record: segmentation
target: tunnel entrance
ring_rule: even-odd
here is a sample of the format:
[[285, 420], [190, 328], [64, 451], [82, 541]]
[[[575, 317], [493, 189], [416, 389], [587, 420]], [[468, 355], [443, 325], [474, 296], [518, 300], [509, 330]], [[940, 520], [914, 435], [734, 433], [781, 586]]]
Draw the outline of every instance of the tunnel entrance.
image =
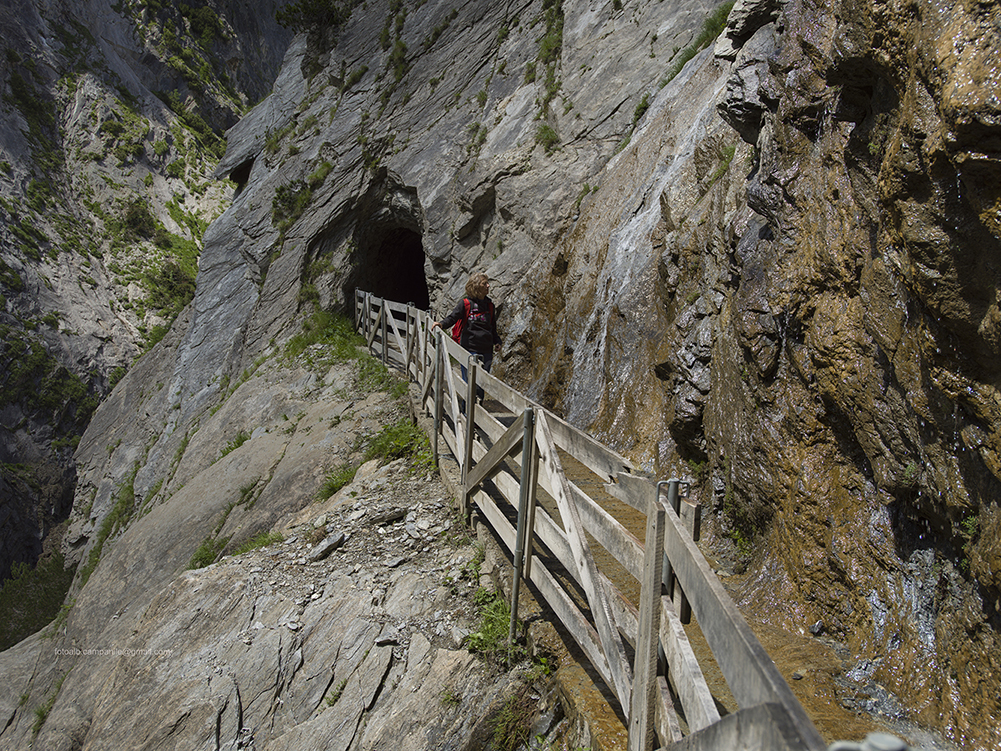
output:
[[403, 303], [410, 303], [426, 311], [430, 305], [430, 296], [424, 271], [425, 257], [421, 236], [415, 231], [404, 227], [395, 227], [373, 233], [357, 251], [359, 262], [355, 284], [359, 288], [386, 299]]

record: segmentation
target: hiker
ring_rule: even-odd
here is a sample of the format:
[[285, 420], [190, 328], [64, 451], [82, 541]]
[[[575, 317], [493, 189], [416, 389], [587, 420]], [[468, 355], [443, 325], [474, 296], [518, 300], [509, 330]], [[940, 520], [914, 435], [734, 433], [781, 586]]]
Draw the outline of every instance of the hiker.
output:
[[[445, 329], [452, 326], [452, 335], [462, 347], [471, 353], [479, 355], [483, 361], [482, 367], [489, 372], [492, 363], [494, 350], [500, 350], [501, 340], [497, 332], [495, 306], [488, 296], [489, 282], [487, 275], [480, 271], [471, 275], [465, 287], [465, 296], [444, 320], [431, 322], [432, 329], [439, 327]], [[462, 378], [466, 379], [466, 368], [462, 367]]]

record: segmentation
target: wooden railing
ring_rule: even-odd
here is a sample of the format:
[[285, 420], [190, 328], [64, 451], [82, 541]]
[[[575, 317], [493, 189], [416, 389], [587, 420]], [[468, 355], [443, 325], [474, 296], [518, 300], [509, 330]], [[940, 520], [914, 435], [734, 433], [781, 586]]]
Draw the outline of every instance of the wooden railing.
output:
[[[474, 504], [513, 555], [516, 588], [522, 578], [531, 582], [617, 697], [627, 722], [629, 751], [661, 747], [673, 749], [826, 749], [821, 737], [698, 549], [690, 530], [698, 510], [682, 499], [684, 485], [679, 479], [659, 483], [642, 475], [627, 460], [489, 374], [444, 332], [430, 329], [432, 320], [424, 311], [357, 291], [355, 298], [356, 325], [374, 354], [405, 371], [419, 389], [419, 407], [435, 417], [434, 450], [436, 461], [442, 441], [457, 460], [462, 474], [461, 510], [467, 515]], [[565, 457], [581, 463], [600, 479], [606, 491], [646, 517], [644, 544], [564, 472]], [[690, 608], [739, 708], [722, 716], [683, 627]], [[599, 568], [592, 553], [592, 539], [641, 584], [637, 603], [631, 602]], [[478, 388], [486, 392], [482, 405], [476, 398]]]

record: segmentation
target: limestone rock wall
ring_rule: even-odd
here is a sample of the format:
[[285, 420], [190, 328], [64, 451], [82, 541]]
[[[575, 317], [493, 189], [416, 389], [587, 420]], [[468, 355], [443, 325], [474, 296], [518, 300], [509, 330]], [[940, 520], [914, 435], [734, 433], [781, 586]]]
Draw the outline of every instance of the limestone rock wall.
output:
[[[659, 94], [629, 148], [611, 161], [576, 223], [535, 266], [522, 332], [528, 379], [539, 394], [664, 475], [691, 475], [711, 509], [712, 545], [746, 606], [772, 622], [846, 643], [861, 660], [857, 678], [889, 687], [917, 717], [973, 748], [994, 747], [999, 707], [990, 684], [998, 645], [996, 524], [999, 478], [997, 462], [998, 168], [998, 30], [995, 11], [981, 4], [814, 5], [796, 2], [733, 15], [717, 56], [678, 78]], [[734, 131], [717, 128], [712, 106]]]
[[140, 354], [163, 333], [193, 292], [203, 226], [231, 199], [230, 186], [206, 179], [222, 152], [221, 133], [270, 90], [291, 34], [274, 21], [275, 3], [152, 4], [93, 0], [71, 4], [41, 1], [7, 3], [0, 11], [4, 53], [0, 69], [0, 218], [0, 487], [0, 578], [6, 578], [11, 562], [34, 564], [47, 531], [67, 517], [76, 479], [72, 453], [96, 405]]

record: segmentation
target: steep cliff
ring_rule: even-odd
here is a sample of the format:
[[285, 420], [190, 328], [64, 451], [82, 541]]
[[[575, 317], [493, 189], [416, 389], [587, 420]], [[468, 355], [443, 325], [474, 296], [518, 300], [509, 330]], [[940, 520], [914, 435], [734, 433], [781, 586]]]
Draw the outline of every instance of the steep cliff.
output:
[[[739, 2], [714, 50], [713, 4], [538, 2], [453, 5], [432, 0], [413, 8], [392, 0], [340, 6], [314, 19], [309, 2], [290, 6], [299, 28], [271, 94], [229, 131], [227, 150], [215, 173], [237, 183], [232, 205], [206, 229], [193, 302], [99, 408], [77, 453], [79, 479], [66, 553], [86, 563], [73, 588], [77, 603], [60, 637], [70, 644], [103, 631], [90, 616], [114, 616], [118, 596], [127, 596], [136, 626], [232, 498], [251, 480], [263, 490], [255, 505], [223, 520], [237, 537], [262, 532], [309, 501], [330, 462], [318, 443], [282, 472], [276, 436], [298, 397], [264, 377], [291, 337], [323, 328], [322, 310], [345, 306], [354, 287], [443, 311], [452, 305], [471, 269], [489, 273], [505, 342], [497, 372], [662, 475], [691, 475], [707, 510], [708, 542], [738, 595], [763, 621], [828, 640], [848, 654], [858, 686], [889, 688], [908, 713], [971, 749], [997, 746], [998, 565], [998, 232], [998, 25], [992, 4]], [[51, 739], [89, 733], [100, 676], [80, 660], [53, 705]], [[233, 474], [216, 493], [209, 479], [221, 446], [259, 427], [262, 475]], [[154, 540], [142, 521], [194, 513], [195, 498], [208, 504], [170, 538], [171, 556], [127, 556], [130, 540]], [[121, 534], [116, 508], [150, 511]], [[126, 580], [139, 588], [121, 595], [105, 588]], [[38, 658], [38, 642], [16, 648]]]
[[291, 34], [274, 21], [275, 3], [163, 4], [89, 1], [75, 4], [13, 1], [0, 9], [4, 53], [0, 66], [0, 218], [0, 367], [0, 579], [5, 579], [13, 562], [34, 564], [48, 529], [68, 516], [75, 478], [72, 453], [97, 403], [143, 351], [156, 342], [193, 294], [202, 232], [230, 198], [232, 186], [207, 179], [224, 150], [223, 131], [269, 91]]
[[[665, 89], [652, 108], [634, 145], [611, 163], [576, 224], [538, 264], [527, 299], [545, 300], [519, 328], [533, 357], [531, 380], [572, 418], [645, 458], [663, 474], [690, 472], [699, 479], [721, 558], [728, 545], [742, 575], [738, 590], [747, 606], [784, 627], [836, 639], [863, 659], [856, 676], [894, 691], [916, 716], [974, 747], [996, 747], [999, 708], [993, 676], [998, 653], [998, 356], [999, 275], [998, 29], [996, 8], [983, 4], [793, 4], [732, 16], [727, 41], [716, 48], [734, 66], [720, 75], [708, 60], [692, 77], [747, 144], [733, 149], [714, 125], [680, 132], [697, 96]], [[678, 179], [678, 155], [692, 154]]]

